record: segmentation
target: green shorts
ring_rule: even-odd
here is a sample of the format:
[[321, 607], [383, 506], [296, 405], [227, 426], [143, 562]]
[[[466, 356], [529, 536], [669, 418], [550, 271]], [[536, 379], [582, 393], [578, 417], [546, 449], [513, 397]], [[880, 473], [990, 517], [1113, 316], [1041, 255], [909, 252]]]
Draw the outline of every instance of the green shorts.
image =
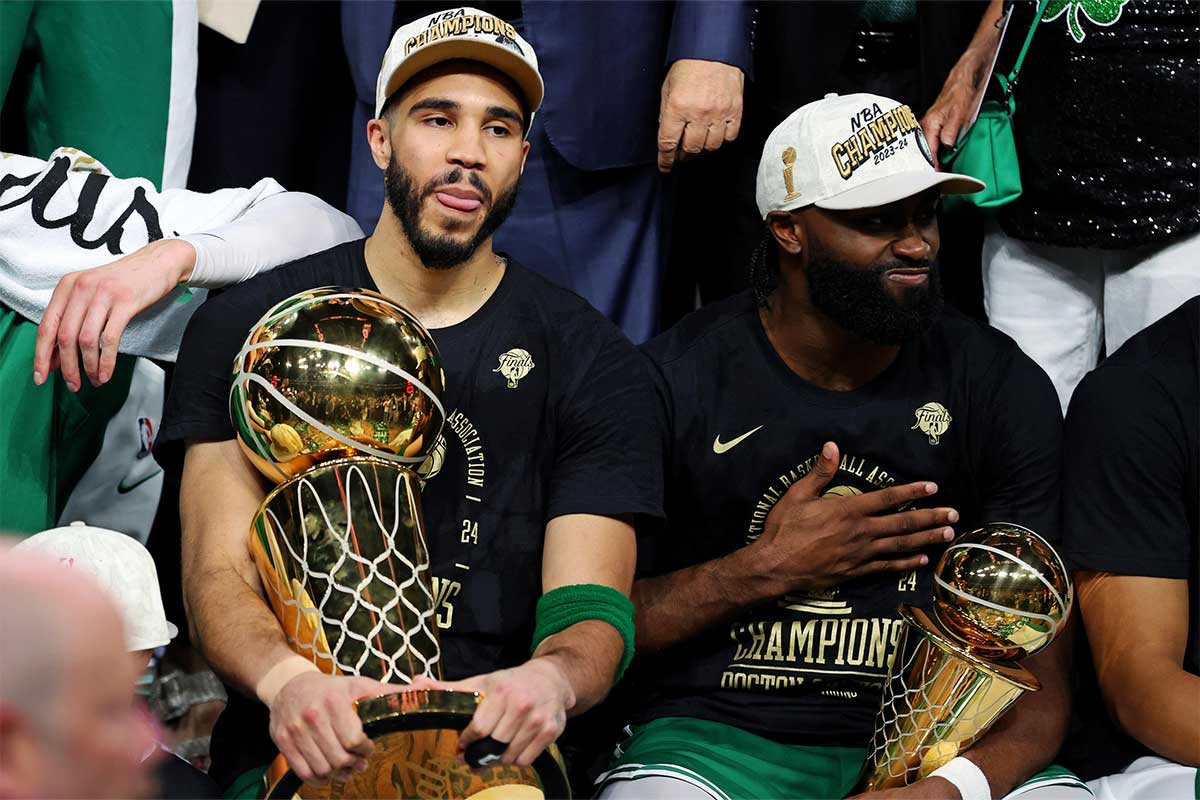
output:
[[782, 744], [729, 725], [691, 718], [669, 716], [638, 727], [617, 748], [607, 770], [596, 782], [597, 794], [609, 783], [649, 777], [671, 777], [706, 790], [720, 800], [759, 800], [763, 798], [842, 798], [851, 791], [859, 776], [865, 755], [865, 748], [804, 746]]
[[[693, 718], [669, 717], [633, 729], [630, 736], [618, 745], [605, 773], [596, 780], [596, 794], [612, 783], [652, 777], [670, 777], [703, 789], [719, 800], [764, 800], [770, 798], [843, 798], [852, 791], [860, 775], [866, 753], [865, 748], [790, 745], [779, 743], [728, 725]], [[1017, 787], [1010, 797], [1051, 785], [1071, 786], [1091, 795], [1085, 784], [1063, 767], [1052, 766]]]

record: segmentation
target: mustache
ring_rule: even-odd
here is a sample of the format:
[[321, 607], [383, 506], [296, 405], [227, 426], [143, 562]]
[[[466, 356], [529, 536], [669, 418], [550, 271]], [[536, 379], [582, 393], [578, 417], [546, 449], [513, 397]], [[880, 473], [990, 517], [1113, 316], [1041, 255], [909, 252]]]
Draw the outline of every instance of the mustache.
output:
[[[456, 167], [443, 174], [428, 181], [422, 189], [420, 196], [422, 201], [444, 186], [451, 186], [463, 182], [464, 169]], [[491, 206], [493, 199], [491, 191], [482, 180], [476, 172], [466, 172], [467, 183], [479, 193], [482, 201], [486, 205]]]

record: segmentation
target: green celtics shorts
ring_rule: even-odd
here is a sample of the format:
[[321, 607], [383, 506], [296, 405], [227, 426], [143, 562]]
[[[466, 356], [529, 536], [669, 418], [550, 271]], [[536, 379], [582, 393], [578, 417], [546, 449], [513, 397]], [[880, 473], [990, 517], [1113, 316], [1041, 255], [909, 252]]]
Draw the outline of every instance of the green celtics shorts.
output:
[[851, 791], [859, 775], [865, 755], [865, 748], [803, 746], [782, 744], [729, 725], [691, 718], [669, 716], [638, 727], [617, 748], [606, 772], [597, 779], [595, 789], [598, 794], [609, 783], [651, 777], [671, 777], [706, 790], [715, 797], [730, 800], [760, 800], [764, 798], [842, 798]]
[[[693, 718], [669, 717], [632, 729], [630, 735], [618, 745], [606, 771], [595, 782], [596, 795], [611, 783], [666, 776], [702, 789], [719, 800], [763, 800], [767, 798], [805, 798], [811, 800], [845, 798], [857, 783], [866, 753], [865, 748], [790, 745], [779, 743], [728, 725]], [[1051, 766], [1014, 790], [1012, 798], [1041, 787], [1062, 786], [1079, 790], [1081, 800], [1092, 794], [1076, 776], [1061, 767]]]

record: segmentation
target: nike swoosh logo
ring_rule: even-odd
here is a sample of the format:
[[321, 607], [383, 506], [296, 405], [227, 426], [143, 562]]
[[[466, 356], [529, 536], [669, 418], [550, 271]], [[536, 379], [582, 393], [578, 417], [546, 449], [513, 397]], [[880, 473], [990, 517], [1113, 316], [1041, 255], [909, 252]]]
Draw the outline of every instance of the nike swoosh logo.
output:
[[713, 452], [717, 454], [722, 454], [730, 450], [755, 433], [765, 427], [761, 425], [725, 443], [721, 443], [719, 434], [714, 440], [713, 445]]
[[119, 494], [126, 494], [152, 478], [162, 473], [162, 470], [160, 469], [129, 485], [125, 485], [123, 481], [118, 484], [117, 490]]

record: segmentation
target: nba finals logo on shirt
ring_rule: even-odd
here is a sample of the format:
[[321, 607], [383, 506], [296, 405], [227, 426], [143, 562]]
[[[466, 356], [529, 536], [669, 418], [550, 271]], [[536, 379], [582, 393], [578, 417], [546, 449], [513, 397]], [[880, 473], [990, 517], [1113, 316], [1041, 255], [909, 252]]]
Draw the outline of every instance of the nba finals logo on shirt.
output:
[[864, 108], [849, 119], [851, 135], [843, 141], [836, 142], [831, 148], [830, 153], [839, 175], [846, 180], [850, 179], [854, 172], [867, 163], [879, 164], [909, 145], [907, 137], [910, 133], [917, 132], [918, 145], [932, 165], [932, 156], [921, 134], [918, 120], [907, 105], [901, 105], [885, 113], [876, 102], [870, 107]]
[[928, 436], [929, 445], [937, 445], [940, 441], [940, 436], [948, 430], [952, 417], [944, 406], [935, 402], [929, 402], [915, 410], [916, 423], [909, 430], [919, 430]]
[[507, 386], [511, 389], [517, 388], [519, 380], [525, 377], [535, 366], [530, 353], [524, 349], [514, 348], [499, 356], [499, 366], [492, 371], [500, 373], [507, 379]]

